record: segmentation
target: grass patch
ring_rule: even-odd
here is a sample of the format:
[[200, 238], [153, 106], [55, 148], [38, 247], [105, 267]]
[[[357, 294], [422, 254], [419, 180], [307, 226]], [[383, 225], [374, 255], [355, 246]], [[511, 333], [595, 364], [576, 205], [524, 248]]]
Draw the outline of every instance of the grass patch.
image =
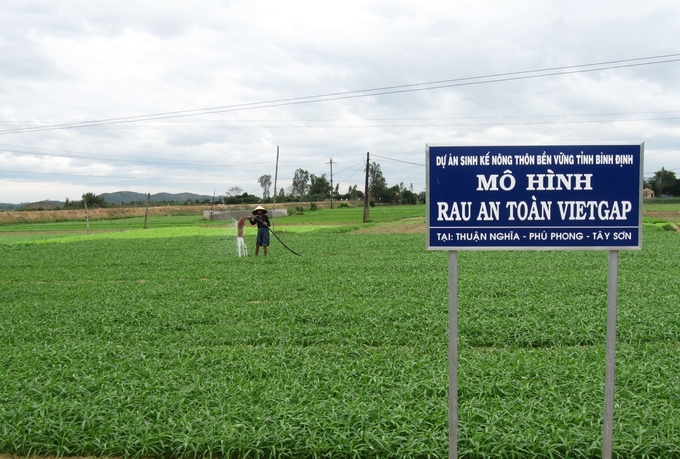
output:
[[643, 217], [643, 228], [649, 231], [655, 230], [662, 231], [678, 231], [678, 230], [675, 224], [667, 220], [653, 217]]
[[[191, 225], [97, 235], [51, 244], [0, 244], [0, 423], [0, 452], [19, 455], [154, 457], [432, 457], [447, 458], [447, 421], [448, 273], [446, 253], [426, 251], [423, 234], [346, 232], [359, 223], [327, 227], [331, 224], [280, 226], [285, 242], [305, 255], [295, 258], [274, 240], [268, 257], [237, 258], [232, 228]], [[461, 457], [601, 457], [606, 303], [607, 252], [602, 251], [459, 252], [459, 450]], [[679, 457], [680, 361], [679, 260], [670, 255], [680, 250], [679, 233], [644, 229], [643, 250], [619, 253], [619, 307], [614, 455], [622, 458]], [[252, 248], [255, 234], [251, 227], [244, 237]]]

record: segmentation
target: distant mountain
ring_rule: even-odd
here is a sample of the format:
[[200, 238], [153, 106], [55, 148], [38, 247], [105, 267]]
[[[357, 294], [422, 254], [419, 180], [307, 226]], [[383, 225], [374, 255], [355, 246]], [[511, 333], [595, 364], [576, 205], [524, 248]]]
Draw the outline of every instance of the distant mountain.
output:
[[113, 204], [117, 204], [128, 203], [138, 201], [146, 202], [146, 194], [136, 192], [126, 191], [118, 191], [120, 192], [108, 193], [103, 193], [97, 196], [101, 197], [108, 203]]
[[0, 204], [0, 210], [16, 210], [23, 206], [23, 204], [22, 204], [1, 203]]
[[[161, 193], [151, 194], [150, 199], [151, 202], [172, 202], [180, 204], [189, 200], [196, 201], [212, 200], [212, 196], [208, 195], [197, 195], [199, 194], [184, 192], [186, 193]], [[147, 198], [147, 194], [128, 191], [119, 191], [121, 192], [107, 193], [103, 193], [97, 196], [102, 197], [107, 203], [114, 204], [119, 204], [135, 202], [140, 202], [145, 203]]]
[[214, 196], [208, 195], [200, 195], [192, 193], [184, 192], [186, 193], [169, 194], [171, 193], [159, 193], [151, 195], [151, 201], [174, 201], [182, 203], [188, 200], [201, 201], [208, 200], [212, 200]]
[[47, 200], [42, 201], [29, 203], [20, 204], [16, 209], [25, 210], [52, 210], [60, 207], [64, 205], [64, 202], [59, 201]]

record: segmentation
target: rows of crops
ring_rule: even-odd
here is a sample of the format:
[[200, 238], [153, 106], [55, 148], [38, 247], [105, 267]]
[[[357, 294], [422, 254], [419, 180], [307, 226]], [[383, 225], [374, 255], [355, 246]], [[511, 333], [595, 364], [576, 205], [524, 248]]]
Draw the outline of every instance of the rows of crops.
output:
[[[275, 242], [268, 257], [236, 258], [234, 237], [219, 233], [219, 227], [144, 238], [88, 238], [62, 243], [0, 245], [0, 452], [24, 455], [40, 454], [145, 457], [447, 457], [447, 254], [425, 251], [423, 234], [360, 234], [332, 229], [282, 233], [286, 243], [304, 254], [296, 258]], [[459, 255], [460, 284], [459, 449], [461, 457], [601, 457], [607, 255], [602, 252], [464, 252]], [[677, 307], [680, 289], [679, 234], [648, 230], [642, 251], [621, 253], [614, 451], [616, 457], [680, 457], [680, 311]]]

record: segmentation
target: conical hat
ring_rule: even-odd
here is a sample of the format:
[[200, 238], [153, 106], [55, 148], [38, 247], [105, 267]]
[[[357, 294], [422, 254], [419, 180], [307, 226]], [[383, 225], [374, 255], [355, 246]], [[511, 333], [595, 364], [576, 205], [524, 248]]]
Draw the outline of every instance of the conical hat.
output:
[[256, 215], [257, 211], [261, 210], [265, 213], [267, 213], [267, 210], [263, 207], [259, 205], [251, 212]]

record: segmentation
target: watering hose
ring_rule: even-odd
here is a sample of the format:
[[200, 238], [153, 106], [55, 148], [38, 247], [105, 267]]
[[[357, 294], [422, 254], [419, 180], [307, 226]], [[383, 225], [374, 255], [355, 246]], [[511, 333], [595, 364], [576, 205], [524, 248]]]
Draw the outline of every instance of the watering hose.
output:
[[[292, 253], [298, 256], [302, 256], [301, 254], [295, 251], [286, 245], [279, 237], [269, 226], [265, 226], [274, 237], [287, 249]], [[265, 223], [257, 217], [253, 217], [253, 219], [262, 223]]]

